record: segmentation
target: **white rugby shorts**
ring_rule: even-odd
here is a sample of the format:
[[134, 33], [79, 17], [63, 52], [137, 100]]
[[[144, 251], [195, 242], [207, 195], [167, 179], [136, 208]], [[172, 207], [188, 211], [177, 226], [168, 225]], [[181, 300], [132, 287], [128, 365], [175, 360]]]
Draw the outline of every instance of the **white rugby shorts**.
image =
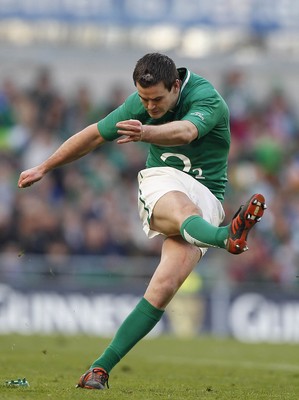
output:
[[150, 220], [156, 202], [165, 194], [171, 191], [179, 191], [185, 193], [193, 203], [197, 205], [202, 210], [203, 218], [215, 226], [219, 226], [224, 219], [225, 215], [221, 202], [216, 198], [208, 188], [186, 173], [171, 167], [152, 167], [140, 171], [138, 175], [139, 194], [138, 199], [138, 203], [139, 215], [142, 222], [144, 231], [150, 239], [162, 233], [150, 229]]

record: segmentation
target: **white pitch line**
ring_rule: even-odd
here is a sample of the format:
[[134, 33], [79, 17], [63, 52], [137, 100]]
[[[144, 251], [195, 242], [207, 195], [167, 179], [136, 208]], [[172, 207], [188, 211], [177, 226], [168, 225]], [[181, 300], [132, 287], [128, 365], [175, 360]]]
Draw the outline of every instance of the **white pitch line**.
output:
[[162, 363], [167, 362], [181, 364], [191, 364], [200, 366], [201, 365], [220, 366], [235, 367], [239, 367], [249, 369], [255, 369], [284, 371], [299, 372], [299, 365], [288, 364], [284, 363], [267, 363], [263, 362], [243, 361], [233, 361], [217, 359], [193, 359], [185, 357], [175, 357], [155, 356], [153, 361]]

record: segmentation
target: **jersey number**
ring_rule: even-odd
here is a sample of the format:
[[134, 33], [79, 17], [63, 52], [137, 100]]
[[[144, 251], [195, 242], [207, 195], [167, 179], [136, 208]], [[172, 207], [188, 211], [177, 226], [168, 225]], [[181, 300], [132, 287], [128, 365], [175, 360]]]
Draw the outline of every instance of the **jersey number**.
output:
[[180, 159], [183, 163], [184, 164], [183, 171], [188, 173], [188, 172], [192, 171], [191, 172], [195, 173], [195, 178], [198, 179], [205, 179], [204, 175], [203, 177], [203, 172], [201, 168], [196, 168], [192, 169], [191, 160], [186, 156], [182, 154], [178, 153], [163, 153], [160, 158], [161, 158], [164, 163], [169, 157], [176, 157]]

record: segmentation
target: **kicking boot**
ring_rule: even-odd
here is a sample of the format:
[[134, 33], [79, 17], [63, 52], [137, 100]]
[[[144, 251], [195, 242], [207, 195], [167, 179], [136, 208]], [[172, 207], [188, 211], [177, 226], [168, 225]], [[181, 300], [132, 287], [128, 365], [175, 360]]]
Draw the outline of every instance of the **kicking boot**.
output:
[[242, 205], [233, 218], [229, 230], [229, 235], [227, 240], [226, 247], [227, 251], [233, 254], [239, 254], [244, 252], [248, 250], [247, 241], [247, 237], [250, 230], [256, 223], [260, 221], [263, 215], [264, 211], [267, 207], [265, 203], [265, 197], [261, 194], [254, 194], [245, 205]]
[[78, 388], [91, 389], [97, 389], [101, 390], [105, 389], [105, 386], [109, 387], [108, 383], [109, 375], [105, 370], [101, 368], [96, 367], [89, 370], [84, 374], [81, 377], [76, 387]]

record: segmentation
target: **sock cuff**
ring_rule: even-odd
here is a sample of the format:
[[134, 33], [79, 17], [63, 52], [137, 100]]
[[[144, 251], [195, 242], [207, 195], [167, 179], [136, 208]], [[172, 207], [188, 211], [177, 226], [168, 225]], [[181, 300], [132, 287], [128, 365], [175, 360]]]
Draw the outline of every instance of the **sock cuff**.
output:
[[199, 215], [192, 215], [188, 217], [182, 224], [180, 230], [182, 236], [184, 237], [184, 231], [189, 223], [195, 219], [201, 218], [202, 219]]
[[150, 318], [156, 321], [159, 321], [161, 318], [164, 312], [164, 310], [159, 309], [155, 307], [151, 304], [143, 297], [137, 305], [136, 308], [137, 309], [141, 312], [148, 316]]

